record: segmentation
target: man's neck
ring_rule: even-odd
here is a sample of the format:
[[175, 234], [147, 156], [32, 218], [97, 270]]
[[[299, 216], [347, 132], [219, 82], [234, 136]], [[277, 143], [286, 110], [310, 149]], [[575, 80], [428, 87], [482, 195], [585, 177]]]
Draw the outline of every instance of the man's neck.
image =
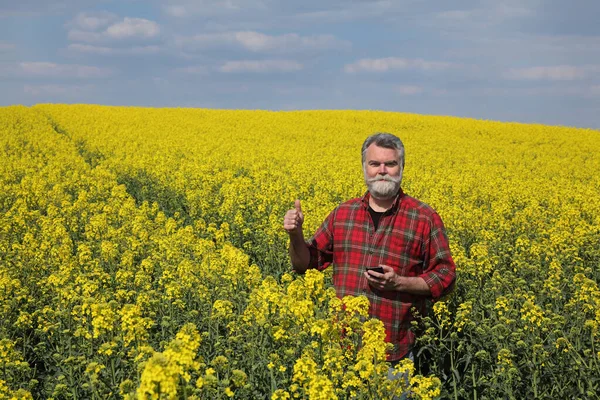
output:
[[369, 197], [369, 206], [376, 212], [384, 212], [388, 210], [393, 204], [396, 198], [396, 196], [393, 197], [389, 199], [378, 199], [372, 196], [372, 195], [370, 196]]

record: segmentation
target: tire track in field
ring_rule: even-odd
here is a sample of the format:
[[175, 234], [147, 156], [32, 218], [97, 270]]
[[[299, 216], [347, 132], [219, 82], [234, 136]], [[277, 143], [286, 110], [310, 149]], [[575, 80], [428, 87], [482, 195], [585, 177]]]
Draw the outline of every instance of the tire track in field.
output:
[[189, 206], [184, 196], [171, 188], [163, 184], [145, 169], [136, 169], [128, 171], [123, 170], [115, 166], [106, 155], [98, 149], [93, 149], [84, 138], [79, 137], [77, 138], [65, 129], [50, 115], [39, 110], [35, 110], [46, 117], [50, 125], [57, 134], [66, 137], [74, 145], [80, 157], [93, 169], [101, 165], [115, 174], [118, 183], [125, 185], [127, 193], [134, 198], [138, 207], [145, 201], [157, 203], [159, 207], [168, 217], [172, 217], [177, 213], [182, 217], [185, 225], [190, 224], [191, 220], [189, 213]]

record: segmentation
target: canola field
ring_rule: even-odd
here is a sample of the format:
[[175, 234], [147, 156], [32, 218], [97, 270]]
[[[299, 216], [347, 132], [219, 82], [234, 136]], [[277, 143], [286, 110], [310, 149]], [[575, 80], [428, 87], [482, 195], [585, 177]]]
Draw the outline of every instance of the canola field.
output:
[[[596, 399], [600, 388], [600, 131], [371, 111], [320, 111], [286, 112], [132, 108], [83, 105], [37, 105], [0, 108], [0, 398], [109, 399], [387, 399], [406, 391], [412, 399]], [[388, 381], [382, 323], [366, 318], [368, 303], [365, 297], [337, 299], [330, 284], [330, 271], [293, 275], [287, 256], [287, 235], [282, 227], [283, 216], [297, 198], [302, 200], [305, 234], [309, 236], [340, 202], [365, 193], [359, 147], [369, 134], [381, 131], [397, 134], [407, 147], [403, 191], [433, 206], [444, 220], [458, 271], [454, 294], [431, 306], [431, 313], [413, 325], [419, 336], [415, 361], [398, 366], [408, 379]]]

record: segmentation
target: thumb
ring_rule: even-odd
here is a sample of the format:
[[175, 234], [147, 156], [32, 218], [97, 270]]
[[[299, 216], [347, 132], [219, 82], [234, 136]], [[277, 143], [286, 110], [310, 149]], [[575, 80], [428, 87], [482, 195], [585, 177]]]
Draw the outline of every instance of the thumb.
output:
[[382, 269], [383, 267], [384, 273], [391, 272], [389, 271], [395, 272], [394, 268], [390, 266], [382, 264], [379, 265]]
[[298, 200], [295, 200], [295, 208], [298, 212], [302, 212], [301, 207], [300, 200], [296, 199]]

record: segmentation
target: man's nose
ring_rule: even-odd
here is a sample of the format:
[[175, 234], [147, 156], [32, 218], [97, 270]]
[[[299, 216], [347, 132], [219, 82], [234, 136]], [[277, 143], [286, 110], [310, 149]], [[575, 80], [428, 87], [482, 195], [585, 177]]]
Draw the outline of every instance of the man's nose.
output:
[[385, 164], [380, 164], [378, 172], [381, 174], [387, 174], [387, 168]]

